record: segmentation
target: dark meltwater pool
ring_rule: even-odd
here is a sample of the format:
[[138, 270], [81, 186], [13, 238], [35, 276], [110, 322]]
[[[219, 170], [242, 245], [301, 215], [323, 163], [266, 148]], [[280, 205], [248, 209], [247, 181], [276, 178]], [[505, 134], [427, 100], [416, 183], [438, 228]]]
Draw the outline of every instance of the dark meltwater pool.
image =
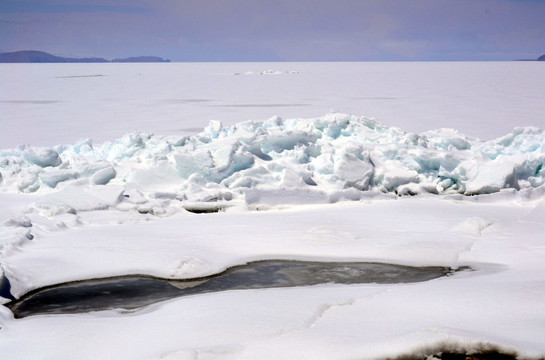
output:
[[139, 308], [157, 302], [182, 296], [229, 290], [303, 286], [331, 283], [340, 284], [352, 284], [373, 283], [384, 284], [422, 282], [451, 274], [454, 270], [447, 267], [413, 267], [391, 264], [356, 262], [321, 262], [273, 260], [251, 262], [245, 265], [232, 267], [221, 273], [203, 278], [183, 280], [170, 280], [139, 276], [131, 276], [66, 283], [32, 291], [21, 298], [6, 304], [17, 318], [41, 314], [56, 314], [77, 313], [119, 308], [130, 310]]

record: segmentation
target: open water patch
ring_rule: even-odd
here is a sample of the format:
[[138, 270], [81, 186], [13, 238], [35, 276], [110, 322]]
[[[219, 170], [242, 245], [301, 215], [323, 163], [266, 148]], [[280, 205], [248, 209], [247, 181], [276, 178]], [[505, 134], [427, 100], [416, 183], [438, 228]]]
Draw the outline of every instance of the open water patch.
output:
[[324, 262], [281, 260], [268, 260], [254, 262], [230, 268], [218, 274], [200, 278], [181, 280], [171, 280], [154, 278], [143, 276], [130, 276], [80, 281], [57, 285], [35, 290], [6, 305], [14, 314], [17, 319], [32, 315], [77, 313], [120, 308], [130, 310], [177, 297], [229, 290], [256, 289], [315, 285], [328, 283], [341, 284], [357, 284], [370, 283], [387, 284], [421, 282], [452, 274], [456, 270], [446, 267], [415, 267], [390, 264], [362, 262]]

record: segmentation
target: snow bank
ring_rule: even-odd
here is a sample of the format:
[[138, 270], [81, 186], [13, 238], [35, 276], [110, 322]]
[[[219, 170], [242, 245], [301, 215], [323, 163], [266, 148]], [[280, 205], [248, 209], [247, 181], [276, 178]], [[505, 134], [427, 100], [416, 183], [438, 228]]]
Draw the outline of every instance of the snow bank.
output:
[[[277, 194], [302, 194], [301, 201], [324, 202], [347, 198], [360, 199], [362, 192], [414, 195], [423, 193], [476, 195], [494, 193], [506, 189], [534, 189], [545, 183], [545, 136], [544, 131], [533, 127], [517, 128], [511, 133], [492, 141], [483, 142], [450, 129], [439, 129], [419, 134], [409, 133], [394, 127], [388, 127], [372, 119], [340, 113], [331, 113], [319, 118], [283, 120], [277, 117], [262, 121], [246, 121], [227, 128], [215, 120], [198, 135], [179, 138], [155, 136], [142, 133], [131, 133], [119, 139], [96, 146], [89, 140], [83, 140], [73, 145], [60, 145], [49, 148], [35, 148], [24, 146], [0, 152], [1, 190], [5, 192], [46, 192], [74, 185], [90, 186], [114, 184], [137, 187], [145, 196], [153, 198], [167, 191], [174, 198], [200, 202], [250, 198], [252, 202], [267, 198], [266, 194], [275, 193], [275, 200], [292, 197]], [[348, 197], [338, 195], [350, 190]]]

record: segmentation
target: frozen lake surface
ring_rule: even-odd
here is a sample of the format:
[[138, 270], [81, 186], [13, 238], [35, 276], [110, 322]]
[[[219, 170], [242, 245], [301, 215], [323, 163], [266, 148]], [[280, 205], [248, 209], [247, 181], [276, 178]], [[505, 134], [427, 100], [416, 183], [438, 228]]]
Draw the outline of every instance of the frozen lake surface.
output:
[[[5, 358], [226, 359], [381, 359], [405, 356], [424, 359], [450, 354], [510, 353], [526, 360], [545, 356], [545, 237], [545, 106], [545, 68], [538, 62], [460, 63], [338, 63], [0, 64], [0, 111], [0, 352]], [[383, 263], [399, 268], [474, 269], [419, 282], [327, 281], [336, 275], [336, 268], [308, 270], [301, 276], [287, 276], [299, 286], [210, 291], [148, 304], [128, 311], [117, 307], [84, 313], [40, 315], [16, 318], [7, 305], [10, 300], [58, 284], [82, 284], [84, 280], [143, 275], [186, 285], [194, 279], [211, 279], [186, 291], [166, 284], [175, 294], [215, 284], [213, 276], [243, 263], [266, 264], [273, 260], [311, 263]], [[154, 287], [135, 279], [137, 291]], [[378, 278], [388, 275], [391, 269], [379, 269]]]
[[112, 140], [135, 130], [162, 135], [175, 135], [200, 132], [211, 120], [219, 120], [226, 126], [248, 120], [263, 120], [276, 115], [285, 118], [307, 118], [321, 116], [333, 109], [356, 115], [370, 116], [390, 126], [396, 126], [411, 132], [421, 132], [442, 127], [454, 128], [465, 134], [487, 140], [505, 135], [516, 126], [543, 126], [545, 122], [545, 91], [542, 86], [545, 70], [540, 62], [494, 62], [416, 63], [178, 63], [156, 64], [1, 64], [0, 107], [2, 111], [2, 131], [0, 135], [0, 148], [10, 148], [22, 144], [37, 146], [51, 146], [57, 144], [71, 144], [82, 138], [92, 138], [95, 143]]

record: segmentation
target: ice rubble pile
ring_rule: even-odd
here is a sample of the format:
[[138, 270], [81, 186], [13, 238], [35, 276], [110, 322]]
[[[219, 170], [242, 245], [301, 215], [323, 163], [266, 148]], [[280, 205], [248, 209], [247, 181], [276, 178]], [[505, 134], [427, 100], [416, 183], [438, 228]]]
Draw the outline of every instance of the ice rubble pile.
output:
[[156, 198], [164, 196], [184, 201], [202, 202], [243, 199], [248, 203], [263, 201], [268, 197], [287, 202], [303, 197], [305, 201], [332, 202], [344, 199], [358, 199], [366, 192], [380, 192], [401, 195], [414, 195], [423, 193], [476, 195], [498, 192], [503, 189], [530, 189], [542, 186], [545, 181], [545, 132], [533, 127], [517, 128], [511, 133], [495, 140], [484, 142], [450, 129], [433, 130], [419, 134], [409, 133], [394, 127], [388, 127], [372, 119], [339, 113], [331, 113], [319, 118], [283, 120], [277, 117], [262, 121], [249, 121], [226, 127], [214, 120], [198, 135], [179, 138], [155, 136], [142, 133], [132, 133], [114, 141], [95, 146], [90, 140], [82, 140], [73, 145], [60, 145], [49, 148], [35, 148], [26, 146], [0, 151], [1, 190], [5, 192], [69, 192], [68, 198], [82, 192], [94, 188], [93, 195], [100, 197], [100, 192], [114, 192], [119, 196], [131, 193], [132, 199]]

